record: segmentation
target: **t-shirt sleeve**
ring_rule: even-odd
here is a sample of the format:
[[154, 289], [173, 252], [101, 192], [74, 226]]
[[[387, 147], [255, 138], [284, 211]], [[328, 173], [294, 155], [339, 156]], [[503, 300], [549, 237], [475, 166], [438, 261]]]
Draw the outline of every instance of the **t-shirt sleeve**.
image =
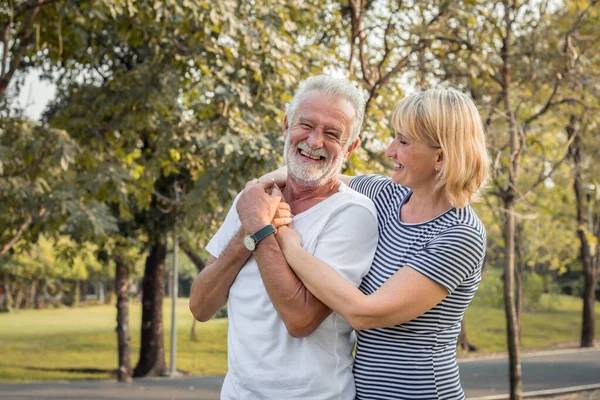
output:
[[352, 178], [350, 182], [349, 187], [358, 192], [366, 196], [372, 200], [375, 200], [379, 193], [388, 185], [393, 184], [390, 178], [385, 176], [379, 175], [369, 174], [367, 175], [362, 175]]
[[369, 206], [354, 204], [350, 204], [337, 211], [329, 218], [328, 222], [318, 238], [314, 256], [339, 272], [343, 277], [357, 287], [371, 266], [376, 249], [378, 240], [377, 219], [373, 205], [369, 202]]
[[212, 238], [206, 247], [206, 250], [213, 256], [217, 258], [219, 257], [229, 242], [241, 227], [241, 223], [236, 209], [236, 205], [241, 193], [236, 196], [236, 197], [222, 225]]
[[409, 261], [407, 265], [444, 287], [451, 293], [467, 278], [473, 274], [481, 265], [485, 252], [485, 238], [472, 227], [458, 225], [440, 233]]

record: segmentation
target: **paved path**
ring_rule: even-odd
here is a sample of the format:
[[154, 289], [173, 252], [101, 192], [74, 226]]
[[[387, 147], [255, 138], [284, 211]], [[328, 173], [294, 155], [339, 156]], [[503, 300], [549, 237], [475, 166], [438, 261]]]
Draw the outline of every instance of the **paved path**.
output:
[[[577, 349], [522, 355], [522, 367], [524, 386], [524, 392], [534, 392], [579, 386], [597, 386], [600, 390], [600, 349]], [[506, 357], [465, 359], [459, 362], [462, 384], [469, 398], [480, 397], [509, 393], [508, 379], [508, 361]]]
[[[184, 378], [141, 379], [129, 384], [120, 384], [113, 381], [80, 381], [39, 383], [0, 384], [0, 399], [21, 400], [46, 399], [50, 400], [77, 399], [95, 400], [120, 399], [150, 400], [217, 399], [223, 377], [182, 377]], [[524, 388], [526, 392], [596, 384], [600, 389], [600, 348], [591, 350], [570, 350], [524, 355], [522, 362], [524, 381]], [[465, 359], [459, 362], [462, 382], [468, 398], [501, 398], [508, 390], [508, 370], [506, 357]]]

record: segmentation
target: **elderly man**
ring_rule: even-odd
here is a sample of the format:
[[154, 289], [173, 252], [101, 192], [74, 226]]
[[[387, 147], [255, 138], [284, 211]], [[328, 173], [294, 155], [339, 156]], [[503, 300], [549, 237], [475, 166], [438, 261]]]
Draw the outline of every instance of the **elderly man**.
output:
[[[229, 318], [228, 339], [228, 371], [222, 390], [221, 399], [353, 399], [356, 394], [351, 370], [354, 336], [351, 326], [309, 293], [287, 264], [274, 236], [273, 218], [281, 218], [277, 226], [288, 222], [293, 214], [293, 225], [302, 236], [304, 249], [338, 270], [345, 278], [357, 286], [370, 267], [377, 243], [377, 224], [375, 208], [369, 199], [351, 190], [337, 179], [343, 162], [356, 147], [364, 113], [364, 101], [360, 92], [346, 80], [322, 75], [310, 78], [302, 83], [287, 110], [283, 125], [285, 141], [284, 157], [288, 168], [288, 178], [282, 194], [276, 187], [271, 194], [265, 192], [269, 185], [258, 183], [249, 185], [236, 199], [223, 224], [207, 246], [210, 256], [206, 267], [193, 283], [189, 307], [197, 320], [208, 321], [227, 301]], [[291, 215], [276, 215], [282, 195], [290, 207]]]

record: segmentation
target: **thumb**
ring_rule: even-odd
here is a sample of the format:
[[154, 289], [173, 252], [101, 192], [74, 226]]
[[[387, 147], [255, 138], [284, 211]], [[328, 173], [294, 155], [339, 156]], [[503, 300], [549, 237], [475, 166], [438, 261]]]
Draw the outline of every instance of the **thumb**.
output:
[[283, 200], [283, 195], [280, 188], [276, 185], [278, 184], [273, 183], [273, 189], [272, 187], [271, 197], [277, 197], [280, 199], [278, 200]]

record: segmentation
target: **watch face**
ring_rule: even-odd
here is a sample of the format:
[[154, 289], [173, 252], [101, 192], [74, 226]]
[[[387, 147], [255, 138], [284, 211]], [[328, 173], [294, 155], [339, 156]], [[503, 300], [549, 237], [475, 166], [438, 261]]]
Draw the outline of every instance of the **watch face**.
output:
[[246, 235], [243, 240], [244, 245], [248, 250], [252, 251], [255, 249], [256, 245], [255, 241], [254, 240], [251, 236], [247, 235]]

